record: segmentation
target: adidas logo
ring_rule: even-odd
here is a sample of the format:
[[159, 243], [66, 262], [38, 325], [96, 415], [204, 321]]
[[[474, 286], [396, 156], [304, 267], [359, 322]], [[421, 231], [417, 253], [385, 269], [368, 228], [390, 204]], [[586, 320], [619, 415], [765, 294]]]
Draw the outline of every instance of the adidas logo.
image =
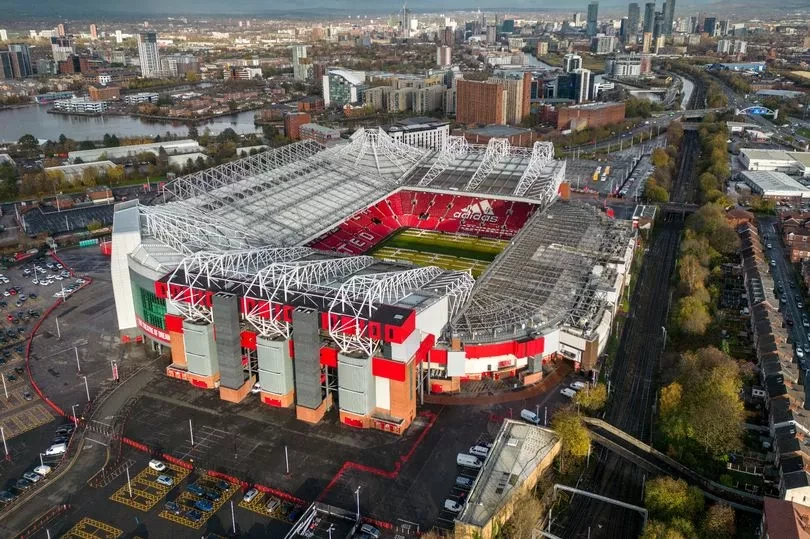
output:
[[453, 214], [453, 218], [477, 221], [491, 223], [498, 223], [498, 218], [488, 200], [482, 200], [480, 201], [474, 202], [461, 210]]

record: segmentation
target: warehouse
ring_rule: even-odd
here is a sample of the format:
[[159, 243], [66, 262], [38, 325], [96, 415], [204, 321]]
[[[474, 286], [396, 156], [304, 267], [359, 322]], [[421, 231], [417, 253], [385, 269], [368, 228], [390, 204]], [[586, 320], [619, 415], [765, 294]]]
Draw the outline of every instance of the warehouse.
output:
[[746, 169], [752, 171], [776, 171], [798, 175], [804, 177], [810, 177], [810, 152], [792, 152], [780, 150], [744, 148], [740, 150], [740, 158], [743, 165]]
[[168, 141], [156, 143], [123, 146], [104, 148], [99, 148], [88, 150], [79, 150], [69, 152], [68, 157], [71, 162], [75, 162], [77, 158], [85, 162], [97, 161], [103, 158], [108, 159], [115, 159], [131, 157], [135, 156], [141, 153], [150, 153], [157, 155], [161, 147], [170, 155], [186, 154], [190, 153], [203, 151], [203, 149], [194, 139], [182, 139], [184, 140]]
[[793, 178], [782, 172], [763, 170], [758, 171], [744, 171], [740, 173], [740, 178], [747, 186], [751, 188], [752, 193], [768, 199], [799, 202], [803, 199], [810, 198], [810, 189], [803, 185]]

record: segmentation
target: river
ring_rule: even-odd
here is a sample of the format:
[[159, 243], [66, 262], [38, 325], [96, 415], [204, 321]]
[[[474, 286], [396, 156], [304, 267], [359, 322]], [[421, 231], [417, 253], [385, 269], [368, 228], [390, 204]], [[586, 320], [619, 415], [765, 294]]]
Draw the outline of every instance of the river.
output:
[[[74, 140], [101, 140], [105, 134], [114, 134], [119, 137], [152, 137], [170, 132], [175, 135], [184, 136], [189, 132], [186, 124], [153, 122], [127, 116], [102, 116], [96, 117], [74, 116], [47, 113], [48, 106], [31, 105], [26, 107], [0, 111], [0, 142], [16, 141], [25, 134], [30, 134], [40, 139], [56, 140], [62, 134]], [[261, 131], [254, 124], [254, 110], [222, 117], [198, 125], [198, 130], [201, 134], [207, 127], [213, 135], [229, 127], [241, 134], [252, 133]]]

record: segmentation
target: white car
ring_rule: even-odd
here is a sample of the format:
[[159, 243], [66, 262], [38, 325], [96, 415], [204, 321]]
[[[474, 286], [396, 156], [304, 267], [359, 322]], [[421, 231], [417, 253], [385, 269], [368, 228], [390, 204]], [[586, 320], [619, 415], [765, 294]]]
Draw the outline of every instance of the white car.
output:
[[36, 467], [33, 471], [40, 476], [45, 476], [49, 474], [52, 470], [50, 466], [45, 465], [41, 465]]
[[53, 278], [58, 281], [62, 281], [64, 279], [61, 275], [57, 275]]
[[32, 282], [32, 284], [37, 285], [39, 284], [39, 280], [38, 279], [34, 279], [30, 282]]
[[802, 358], [804, 357], [804, 351], [800, 348], [797, 347], [796, 350], [796, 356], [801, 359]]
[[560, 390], [560, 393], [564, 396], [568, 398], [574, 398], [577, 392], [572, 389], [567, 387]]
[[462, 509], [462, 505], [455, 501], [454, 500], [446, 499], [444, 503], [444, 509], [450, 512], [459, 513]]
[[155, 459], [151, 459], [148, 464], [149, 468], [150, 468], [158, 472], [162, 472], [166, 470], [166, 466], [162, 461]]
[[38, 474], [34, 472], [28, 472], [23, 474], [23, 478], [31, 482], [31, 483], [35, 483], [39, 481], [39, 480], [43, 478]]
[[587, 386], [587, 384], [583, 382], [579, 381], [575, 381], [570, 384], [569, 387], [577, 391], [585, 389]]

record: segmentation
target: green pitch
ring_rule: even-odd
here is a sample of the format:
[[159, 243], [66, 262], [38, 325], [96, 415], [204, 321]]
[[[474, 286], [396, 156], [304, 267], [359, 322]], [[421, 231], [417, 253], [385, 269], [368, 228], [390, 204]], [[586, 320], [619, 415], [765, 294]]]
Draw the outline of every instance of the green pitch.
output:
[[412, 229], [404, 229], [390, 237], [375, 248], [370, 254], [383, 258], [406, 261], [422, 266], [433, 265], [450, 270], [470, 270], [475, 279], [484, 272], [489, 264], [508, 244], [508, 240], [498, 240]]

